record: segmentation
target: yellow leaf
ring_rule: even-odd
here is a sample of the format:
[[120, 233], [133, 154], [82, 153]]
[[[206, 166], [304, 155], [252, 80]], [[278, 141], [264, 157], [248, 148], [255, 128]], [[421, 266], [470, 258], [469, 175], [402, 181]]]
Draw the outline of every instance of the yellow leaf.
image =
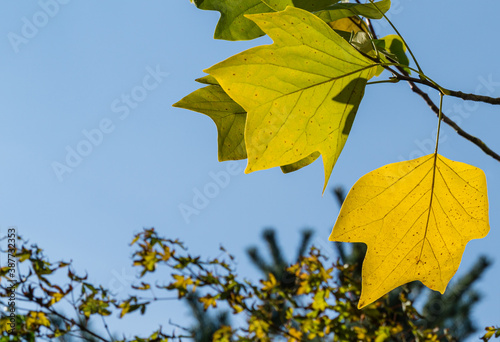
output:
[[50, 301], [49, 305], [53, 305], [61, 300], [65, 295], [64, 293], [52, 293], [52, 297]]
[[318, 310], [323, 311], [328, 307], [328, 303], [326, 301], [329, 297], [329, 292], [328, 292], [324, 290], [319, 290], [314, 296], [314, 302], [312, 303], [312, 307], [314, 310]]
[[447, 285], [457, 270], [466, 245], [471, 240], [485, 237], [489, 231], [488, 204], [485, 174], [480, 169], [463, 163], [452, 161], [438, 154], [433, 154], [416, 159], [387, 165], [364, 176], [353, 186], [345, 201], [329, 240], [345, 242], [365, 242], [368, 247], [362, 270], [362, 292], [358, 308], [366, 306], [398, 286], [418, 279], [430, 289], [444, 293]]
[[271, 290], [276, 287], [277, 287], [278, 284], [276, 279], [274, 275], [271, 273], [269, 273], [269, 280], [265, 281], [261, 281], [264, 286], [262, 289], [262, 291], [266, 292]]
[[288, 332], [289, 337], [287, 339], [288, 342], [298, 342], [302, 340], [302, 336], [303, 336], [302, 332], [294, 328], [290, 328], [290, 329]]
[[229, 326], [223, 326], [215, 332], [213, 336], [213, 341], [224, 342], [231, 342], [233, 333], [232, 328]]
[[119, 306], [122, 310], [120, 314], [120, 318], [121, 318], [127, 314], [129, 312], [130, 308], [130, 302], [126, 301], [122, 303]]
[[[244, 137], [244, 133], [247, 114], [244, 109], [228, 96], [212, 75], [208, 75], [196, 80], [209, 86], [195, 91], [173, 105], [175, 107], [184, 108], [205, 114], [211, 118], [215, 123], [218, 131], [218, 157], [219, 161], [247, 159]], [[294, 163], [281, 166], [282, 172], [287, 173], [296, 171], [312, 163], [320, 156], [319, 152], [315, 152], [310, 155]]]
[[[229, 97], [219, 85], [215, 84], [197, 90], [172, 106], [188, 109], [202, 113], [210, 117], [216, 123], [218, 134], [218, 157], [219, 161], [246, 159], [246, 153], [244, 139], [244, 130], [246, 118], [246, 113], [244, 109]], [[208, 77], [204, 77], [202, 82], [214, 82], [214, 80]]]
[[244, 135], [248, 159], [246, 173], [296, 163], [305, 159], [306, 164], [321, 154], [325, 173], [325, 186], [346, 141], [363, 95], [367, 80], [374, 76], [377, 64], [360, 53], [318, 17], [306, 11], [288, 6], [285, 11], [247, 16], [274, 40], [274, 44], [252, 48], [211, 67], [206, 72], [213, 76], [228, 95], [246, 110], [247, 116]]
[[31, 311], [26, 319], [26, 324], [28, 328], [29, 329], [30, 329], [34, 326], [43, 326], [50, 327], [50, 322], [44, 312], [35, 312]]
[[269, 331], [269, 326], [270, 324], [264, 320], [258, 318], [254, 316], [252, 316], [249, 323], [249, 327], [248, 329], [250, 333], [254, 333], [256, 337], [260, 339], [264, 339], [267, 335], [268, 329]]
[[335, 30], [343, 31], [351, 33], [364, 32], [368, 33], [368, 29], [366, 28], [366, 24], [360, 19], [356, 17], [347, 17], [349, 18], [344, 18], [336, 20], [332, 22], [329, 22], [328, 25]]
[[9, 316], [1, 318], [0, 319], [0, 333], [11, 331], [12, 329], [11, 323], [10, 318]]
[[182, 275], [172, 274], [173, 277], [176, 281], [170, 285], [173, 288], [187, 289], [187, 285], [188, 286], [193, 284], [193, 280], [189, 277], [186, 277]]
[[215, 308], [217, 307], [216, 297], [213, 297], [209, 294], [204, 297], [199, 298], [199, 300], [202, 304], [203, 302], [204, 309], [206, 310], [211, 306]]

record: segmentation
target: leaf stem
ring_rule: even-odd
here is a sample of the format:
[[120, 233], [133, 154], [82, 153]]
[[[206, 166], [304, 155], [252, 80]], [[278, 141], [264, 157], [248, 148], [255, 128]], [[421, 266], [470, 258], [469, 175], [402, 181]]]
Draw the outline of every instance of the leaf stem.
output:
[[367, 85], [377, 84], [386, 83], [398, 83], [399, 81], [399, 79], [395, 78], [391, 78], [387, 80], [375, 81], [371, 82], [367, 82]]
[[436, 176], [437, 162], [438, 156], [437, 152], [439, 144], [439, 133], [441, 130], [441, 120], [443, 116], [443, 99], [444, 95], [441, 91], [439, 94], [441, 97], [439, 101], [438, 130], [436, 136], [436, 147], [434, 151], [432, 171], [431, 196], [429, 203], [429, 210], [427, 214], [427, 222], [425, 225], [424, 239], [422, 241], [422, 247], [420, 250], [420, 255], [417, 261], [417, 266], [422, 260], [422, 255], [424, 252], [424, 246], [427, 239], [427, 232], [429, 228], [429, 223], [431, 219], [432, 202], [434, 198], [434, 189], [436, 185]]
[[432, 181], [431, 186], [430, 199], [428, 212], [426, 224], [425, 228], [424, 237], [422, 241], [422, 245], [419, 258], [417, 261], [417, 266], [422, 260], [424, 246], [427, 239], [427, 235], [430, 219], [432, 208], [435, 186], [436, 174], [438, 154], [438, 150], [440, 130], [441, 123], [442, 117], [442, 111], [443, 99], [444, 95], [443, 92], [440, 92], [440, 101], [438, 121], [438, 125], [436, 137], [436, 144], [433, 159]]
[[435, 154], [437, 155], [439, 142], [440, 133], [441, 123], [443, 114], [442, 110], [444, 93], [440, 92], [440, 101], [438, 119], [438, 124], [436, 138]]

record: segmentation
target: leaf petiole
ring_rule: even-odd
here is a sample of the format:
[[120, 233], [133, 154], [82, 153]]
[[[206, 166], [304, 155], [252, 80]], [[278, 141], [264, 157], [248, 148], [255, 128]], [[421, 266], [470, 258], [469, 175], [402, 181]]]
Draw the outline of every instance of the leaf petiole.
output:
[[443, 112], [442, 111], [443, 102], [443, 98], [445, 94], [442, 92], [440, 92], [440, 103], [439, 107], [438, 124], [436, 138], [435, 154], [437, 155], [438, 147], [439, 143], [440, 131], [441, 124]]
[[367, 85], [377, 84], [386, 83], [398, 83], [399, 81], [400, 80], [394, 77], [392, 77], [387, 80], [378, 81], [368, 82], [367, 81]]

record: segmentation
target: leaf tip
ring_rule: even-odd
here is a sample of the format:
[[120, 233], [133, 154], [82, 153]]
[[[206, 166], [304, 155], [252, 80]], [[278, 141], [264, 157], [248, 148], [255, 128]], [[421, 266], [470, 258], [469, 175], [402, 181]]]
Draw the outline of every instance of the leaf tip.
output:
[[247, 166], [244, 171], [245, 174], [249, 174], [253, 172], [255, 170], [253, 170], [249, 167]]

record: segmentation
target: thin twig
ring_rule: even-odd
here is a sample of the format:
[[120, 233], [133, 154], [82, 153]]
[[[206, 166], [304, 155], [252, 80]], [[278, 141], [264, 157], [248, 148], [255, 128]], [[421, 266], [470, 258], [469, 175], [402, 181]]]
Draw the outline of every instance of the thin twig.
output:
[[[455, 91], [446, 89], [442, 89], [444, 90], [446, 96], [447, 95], [463, 99], [464, 100], [468, 100], [478, 102], [482, 102], [495, 105], [500, 105], [500, 98], [495, 98], [487, 96], [472, 94], [468, 93], [464, 93], [460, 91]], [[406, 81], [410, 81], [414, 83], [419, 83], [428, 86], [437, 90], [442, 91], [436, 85], [429, 81], [411, 77], [407, 75], [395, 74], [395, 77], [400, 80]]]
[[[405, 80], [409, 83], [411, 90], [423, 98], [423, 99], [435, 114], [439, 117], [439, 109], [429, 96], [429, 95], [419, 88], [415, 83], [421, 83], [436, 89], [438, 88], [429, 81], [411, 78], [407, 72], [402, 67], [396, 67], [403, 75], [396, 73], [392, 70], [391, 71], [396, 78], [401, 80]], [[468, 140], [479, 147], [483, 152], [500, 162], [500, 155], [492, 150], [480, 139], [466, 132], [457, 124], [447, 116], [441, 112], [441, 116], [443, 121], [455, 130], [457, 134]], [[446, 90], [447, 94], [448, 95], [464, 99], [465, 100], [479, 101], [491, 104], [500, 104], [500, 98], [493, 98], [486, 96], [471, 94], [466, 94], [459, 91], [454, 91]], [[374, 38], [377, 36], [369, 19], [366, 20]], [[357, 4], [361, 1], [356, 0]]]
[[[426, 92], [419, 88], [416, 83], [420, 83], [435, 89], [440, 90], [436, 85], [426, 80], [417, 79], [410, 77], [408, 73], [401, 67], [397, 66], [399, 73], [388, 67], [384, 67], [389, 70], [390, 70], [397, 79], [404, 80], [408, 82], [412, 91], [421, 96], [434, 113], [439, 117], [439, 109]], [[457, 124], [443, 113], [441, 113], [442, 121], [447, 124], [455, 130], [457, 134], [468, 140], [479, 147], [483, 152], [500, 162], [500, 155], [491, 149], [480, 139], [466, 132]], [[451, 92], [448, 89], [447, 92]]]
[[[403, 74], [395, 73], [394, 76], [397, 79], [402, 81], [406, 81], [414, 83], [419, 83], [440, 91], [439, 87], [427, 80], [423, 79], [415, 78], [411, 77], [406, 74]], [[401, 73], [402, 69], [399, 68], [398, 69]]]
[[102, 341], [107, 342], [109, 341], [107, 340], [102, 337], [98, 335], [81, 324], [77, 322], [62, 315], [56, 311], [50, 308], [47, 308], [50, 313], [59, 317], [63, 320], [72, 324], [78, 327], [81, 331], [85, 331], [85, 332]]
[[[482, 102], [495, 105], [500, 105], [500, 97], [495, 98], [487, 96], [468, 93], [464, 93], [460, 91], [456, 91], [444, 89], [447, 95], [467, 100], [478, 102]], [[426, 80], [419, 79], [410, 77], [405, 70], [398, 68], [403, 74], [403, 75], [396, 73], [394, 75], [397, 79], [402, 80], [408, 81], [410, 84], [419, 83], [426, 85], [435, 89], [441, 91], [436, 85]], [[367, 25], [369, 28], [374, 39], [377, 39], [377, 35], [372, 24], [370, 19], [366, 18]], [[453, 127], [459, 134], [465, 137], [466, 135], [475, 138], [464, 131], [465, 135], [461, 134], [458, 126], [457, 124], [455, 128], [452, 124], [449, 124], [454, 122], [450, 120], [451, 121], [447, 123]], [[479, 139], [476, 138], [478, 143], [485, 147], [488, 150], [487, 146]], [[359, 4], [362, 3], [358, 0], [355, 1]], [[431, 101], [436, 108], [438, 107]], [[491, 151], [496, 155], [498, 154]]]
[[[482, 140], [470, 134], [465, 131], [446, 115], [442, 112], [442, 120], [447, 124], [453, 128], [457, 133], [459, 135], [470, 141], [479, 147], [482, 151], [496, 160], [500, 162], [500, 155], [495, 152], [488, 147]], [[428, 94], [423, 91], [412, 81], [408, 81], [409, 84], [412, 91], [421, 96], [427, 104], [436, 115], [439, 115], [439, 109], [429, 96]]]
[[110, 341], [114, 341], [114, 339], [109, 329], [107, 322], [105, 320], [104, 316], [101, 316], [103, 324], [105, 328], [106, 332], [107, 332], [110, 339]]

